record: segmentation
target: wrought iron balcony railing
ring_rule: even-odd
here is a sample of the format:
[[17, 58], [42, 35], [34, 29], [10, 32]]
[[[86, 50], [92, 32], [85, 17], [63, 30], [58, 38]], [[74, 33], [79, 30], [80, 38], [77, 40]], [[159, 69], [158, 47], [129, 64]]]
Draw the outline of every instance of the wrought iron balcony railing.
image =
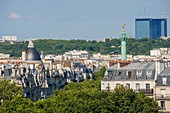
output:
[[153, 89], [140, 89], [137, 91], [136, 89], [136, 92], [142, 92], [146, 95], [149, 96], [153, 96]]
[[155, 94], [155, 99], [158, 100], [170, 100], [170, 94]]

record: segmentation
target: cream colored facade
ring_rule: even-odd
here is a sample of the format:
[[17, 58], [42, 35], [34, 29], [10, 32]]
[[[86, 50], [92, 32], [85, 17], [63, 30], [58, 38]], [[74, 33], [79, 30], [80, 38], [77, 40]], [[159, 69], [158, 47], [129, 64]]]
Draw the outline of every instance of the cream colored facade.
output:
[[145, 93], [145, 95], [151, 98], [154, 98], [158, 103], [158, 104], [161, 108], [160, 112], [161, 111], [166, 112], [170, 112], [170, 68], [168, 62], [165, 63], [161, 62], [161, 63], [157, 61], [158, 62], [138, 62], [129, 64], [123, 67], [115, 66], [113, 66], [107, 69], [103, 79], [102, 78], [101, 85], [101, 90], [104, 91], [112, 91], [114, 90], [116, 86], [123, 85], [127, 87], [132, 89], [137, 92], [141, 92]]
[[[161, 109], [161, 111], [166, 112], [170, 112], [170, 86], [156, 86], [155, 80], [151, 80], [153, 81], [102, 81], [101, 84], [101, 90], [106, 91], [106, 90], [113, 91], [116, 86], [121, 85], [127, 86], [127, 84], [130, 84], [130, 88], [134, 89], [135, 92], [136, 90], [136, 84], [140, 84], [140, 90], [144, 90], [141, 92], [144, 92], [148, 97], [153, 98], [154, 98], [156, 102], [157, 101], [159, 106], [162, 108]], [[146, 84], [150, 84], [150, 91], [148, 92], [146, 92]], [[162, 107], [160, 106], [164, 106], [165, 107]], [[163, 104], [165, 105], [160, 105], [162, 104]]]
[[10, 36], [2, 36], [2, 39], [8, 41], [17, 41], [17, 36], [12, 36], [8, 35]]
[[[170, 112], [170, 86], [157, 86], [155, 87], [154, 96], [155, 100], [156, 100], [161, 108], [163, 112]], [[161, 107], [162, 105], [160, 104], [163, 104], [164, 107]]]
[[126, 81], [128, 80], [124, 81], [123, 80], [119, 81], [102, 81], [101, 84], [101, 90], [107, 90], [109, 85], [110, 89], [110, 90], [114, 90], [115, 87], [119, 85], [122, 85], [127, 86], [125, 85], [130, 84], [130, 88], [134, 89], [135, 91], [136, 87], [136, 84], [140, 84], [140, 89], [146, 89], [146, 84], [150, 84], [150, 89], [153, 89], [155, 85], [155, 81], [154, 80], [150, 80], [146, 81], [147, 80], [143, 81], [144, 80], [138, 81], [132, 81], [134, 80]]

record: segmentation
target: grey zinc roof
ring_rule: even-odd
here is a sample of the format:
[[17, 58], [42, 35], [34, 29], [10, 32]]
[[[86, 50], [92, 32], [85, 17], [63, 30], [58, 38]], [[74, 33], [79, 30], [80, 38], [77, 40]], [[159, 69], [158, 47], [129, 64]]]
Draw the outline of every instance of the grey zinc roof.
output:
[[[155, 76], [155, 63], [151, 62], [147, 62], [149, 63], [132, 63], [127, 65], [123, 67], [118, 68], [115, 66], [108, 68], [107, 71], [108, 71], [107, 75], [104, 76], [103, 80], [147, 80], [145, 79], [150, 80], [154, 80]], [[147, 71], [149, 71], [152, 73], [149, 75], [147, 75]], [[137, 75], [137, 73], [139, 73], [142, 72], [141, 74]]]
[[41, 61], [40, 55], [39, 54], [37, 50], [35, 49], [37, 48], [27, 48], [26, 51], [26, 61]]
[[114, 65], [108, 68], [106, 69], [108, 70], [112, 70], [117, 69], [117, 65]]
[[143, 69], [150, 70], [148, 69], [152, 70], [155, 69], [155, 63], [151, 62], [147, 63], [132, 63], [127, 65], [123, 67], [117, 68], [117, 65], [115, 65], [107, 69], [108, 70], [114, 70], [116, 69], [121, 70], [145, 70]]
[[164, 69], [159, 75], [160, 76], [170, 76], [170, 67], [168, 67]]
[[[170, 86], [170, 67], [168, 67], [164, 69], [157, 77], [156, 87], [157, 86]], [[162, 84], [162, 80], [163, 78], [167, 78], [167, 80], [166, 85], [164, 85]]]
[[26, 61], [41, 61], [41, 60], [40, 56], [38, 52], [34, 46], [33, 42], [31, 41], [33, 40], [29, 40], [29, 42], [28, 46], [26, 50]]
[[132, 63], [121, 68], [119, 69], [123, 70], [127, 70], [131, 69], [129, 70], [133, 69], [137, 70], [141, 70], [148, 69], [146, 70], [150, 69], [154, 69], [155, 67], [155, 63], [151, 62], [147, 63]]

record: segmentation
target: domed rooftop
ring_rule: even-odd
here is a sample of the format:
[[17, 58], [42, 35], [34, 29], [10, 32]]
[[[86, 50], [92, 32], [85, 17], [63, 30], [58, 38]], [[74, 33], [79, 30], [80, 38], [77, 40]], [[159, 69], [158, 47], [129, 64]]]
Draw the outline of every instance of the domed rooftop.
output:
[[26, 61], [41, 61], [41, 60], [40, 56], [38, 52], [34, 46], [33, 42], [31, 41], [33, 40], [29, 40], [29, 42], [28, 46], [26, 50]]

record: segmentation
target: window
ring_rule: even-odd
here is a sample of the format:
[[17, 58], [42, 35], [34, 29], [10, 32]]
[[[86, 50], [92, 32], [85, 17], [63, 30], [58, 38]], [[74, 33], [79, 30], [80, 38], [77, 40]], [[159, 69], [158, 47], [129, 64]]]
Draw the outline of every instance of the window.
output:
[[164, 98], [166, 93], [165, 90], [166, 89], [161, 89], [161, 94], [162, 98]]
[[28, 65], [30, 66], [30, 69], [33, 69], [33, 64]]
[[117, 80], [121, 79], [121, 75], [122, 73], [121, 72], [117, 72], [117, 76], [115, 76], [116, 81]]
[[142, 71], [136, 71], [136, 79], [141, 79], [142, 77]]
[[108, 82], [108, 86], [106, 88], [109, 92], [110, 90], [110, 84]]
[[138, 83], [136, 83], [136, 92], [139, 92], [140, 90], [140, 84]]
[[119, 87], [121, 85], [118, 83], [117, 82], [116, 87]]
[[121, 72], [119, 72], [118, 76], [121, 76]]
[[108, 77], [109, 79], [112, 75], [112, 72], [110, 71], [108, 71]]
[[150, 92], [150, 84], [147, 83], [146, 86], [146, 92]]
[[161, 101], [161, 109], [164, 110], [165, 110], [165, 101]]
[[126, 86], [129, 90], [130, 88], [130, 84], [128, 83], [127, 82]]
[[146, 73], [147, 75], [151, 75], [152, 73], [151, 69], [150, 71], [149, 69]]
[[167, 85], [167, 78], [162, 78], [162, 85]]
[[15, 76], [17, 74], [17, 70], [15, 70]]
[[128, 80], [129, 78], [130, 80], [132, 72], [131, 71], [127, 71]]
[[151, 79], [152, 75], [152, 71], [146, 71], [146, 79]]
[[26, 68], [24, 68], [23, 71], [23, 73], [26, 73]]

